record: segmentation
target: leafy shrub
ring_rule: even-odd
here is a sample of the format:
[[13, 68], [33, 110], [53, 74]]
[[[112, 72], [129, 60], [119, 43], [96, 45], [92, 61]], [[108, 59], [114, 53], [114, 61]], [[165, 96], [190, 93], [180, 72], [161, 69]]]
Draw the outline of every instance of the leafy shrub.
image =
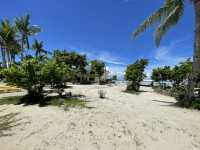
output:
[[99, 98], [104, 99], [106, 96], [106, 92], [104, 90], [100, 90], [98, 91], [99, 97]]
[[193, 101], [191, 105], [192, 108], [200, 110], [200, 99], [197, 99]]
[[5, 77], [7, 82], [12, 85], [15, 85], [22, 88], [27, 90], [29, 95], [33, 96], [34, 97], [40, 97], [42, 96], [43, 88], [45, 85], [44, 75], [42, 74], [41, 69], [44, 65], [44, 61], [40, 60], [41, 59], [31, 58], [33, 59], [29, 59], [22, 61], [20, 65], [14, 65], [10, 68], [3, 70], [3, 73]]
[[177, 101], [179, 106], [186, 107], [191, 107], [192, 106], [192, 102], [195, 101], [195, 97], [194, 96], [190, 102], [188, 99], [188, 95], [187, 90], [185, 86], [178, 86], [180, 87], [176, 87], [176, 89], [174, 93], [174, 96]]
[[43, 74], [45, 78], [44, 79], [46, 83], [46, 84], [50, 84], [52, 88], [56, 88], [60, 96], [61, 96], [64, 90], [63, 89], [65, 86], [65, 84], [68, 78], [70, 71], [69, 67], [64, 63], [56, 63], [56, 61], [52, 60], [48, 60], [50, 61], [47, 61], [44, 65], [42, 69], [42, 74]]
[[43, 93], [44, 93], [43, 89], [45, 86], [50, 84], [53, 88], [57, 88], [58, 90], [59, 95], [62, 95], [63, 88], [68, 75], [69, 69], [67, 65], [61, 63], [57, 64], [54, 60], [50, 60], [38, 58], [31, 58], [23, 61], [22, 61], [20, 65], [15, 65], [10, 68], [3, 70], [3, 73], [5, 77], [7, 82], [12, 85], [15, 85], [22, 88], [27, 90], [28, 94], [26, 100], [34, 101], [34, 103], [39, 100], [39, 101], [43, 99]]

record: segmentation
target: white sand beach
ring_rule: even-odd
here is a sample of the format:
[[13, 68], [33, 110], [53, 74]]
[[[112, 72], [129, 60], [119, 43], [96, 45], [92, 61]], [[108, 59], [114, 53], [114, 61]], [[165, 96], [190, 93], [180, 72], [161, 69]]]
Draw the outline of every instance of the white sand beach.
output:
[[[106, 86], [92, 85], [74, 85], [72, 89], [67, 89], [74, 94], [86, 95], [85, 100], [89, 101], [87, 105], [91, 107], [90, 109], [71, 108], [70, 110], [66, 111], [62, 108], [50, 106], [46, 107], [14, 105], [4, 105], [0, 106], [0, 114], [13, 112], [14, 113], [19, 113], [16, 117], [19, 119], [20, 125], [12, 128], [9, 136], [0, 137], [0, 150], [200, 150], [200, 112], [193, 110], [175, 107], [174, 105], [175, 101], [173, 98], [154, 93], [152, 89], [147, 87], [142, 87], [143, 93], [136, 95], [130, 94], [123, 92], [125, 85], [120, 85]], [[98, 89], [102, 89], [106, 91], [106, 99], [98, 99]]]

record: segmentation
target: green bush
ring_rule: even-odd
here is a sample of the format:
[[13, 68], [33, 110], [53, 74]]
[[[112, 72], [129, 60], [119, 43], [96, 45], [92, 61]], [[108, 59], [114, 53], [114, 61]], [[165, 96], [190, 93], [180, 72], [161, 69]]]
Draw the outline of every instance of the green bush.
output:
[[52, 88], [56, 88], [60, 96], [62, 96], [63, 88], [64, 87], [66, 86], [66, 82], [68, 79], [70, 72], [70, 70], [68, 66], [64, 63], [57, 63], [57, 62], [53, 60], [50, 60], [46, 62], [41, 70], [42, 70], [42, 73], [44, 77], [44, 82], [45, 80], [46, 84], [50, 84]]
[[15, 65], [7, 69], [3, 70], [3, 73], [5, 77], [7, 82], [12, 85], [15, 85], [22, 88], [27, 90], [28, 92], [27, 99], [31, 101], [37, 102], [43, 99], [44, 93], [43, 89], [46, 85], [50, 85], [54, 88], [57, 88], [58, 90], [59, 95], [62, 95], [62, 88], [63, 88], [69, 72], [69, 69], [67, 65], [61, 63], [57, 64], [54, 60], [50, 60], [38, 58], [31, 58], [23, 61], [22, 61], [20, 65]]
[[192, 102], [191, 106], [192, 108], [200, 110], [200, 99], [196, 99], [196, 100]]
[[187, 89], [185, 86], [179, 86], [175, 88], [177, 89], [175, 90], [174, 91], [174, 95], [173, 95], [177, 101], [177, 103], [179, 106], [186, 107], [191, 107], [193, 102], [195, 101], [195, 97], [193, 97], [191, 101], [188, 101], [188, 97], [187, 94], [188, 96]]
[[22, 61], [20, 65], [14, 65], [11, 67], [2, 71], [4, 76], [5, 76], [7, 82], [12, 85], [15, 85], [22, 88], [27, 90], [28, 91], [28, 95], [30, 95], [34, 97], [40, 97], [42, 96], [43, 88], [45, 85], [44, 76], [41, 71], [41, 69], [44, 65], [44, 60], [37, 59], [35, 58], [31, 58], [33, 59], [29, 59]]

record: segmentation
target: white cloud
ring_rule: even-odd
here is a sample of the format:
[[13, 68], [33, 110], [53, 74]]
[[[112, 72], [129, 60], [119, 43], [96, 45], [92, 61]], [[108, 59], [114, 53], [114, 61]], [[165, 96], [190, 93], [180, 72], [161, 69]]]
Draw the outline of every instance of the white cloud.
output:
[[186, 60], [186, 59], [191, 56], [188, 56], [184, 55], [184, 53], [176, 53], [175, 51], [179, 50], [180, 48], [183, 51], [189, 50], [188, 45], [186, 45], [186, 41], [192, 37], [187, 36], [189, 37], [187, 37], [182, 39], [172, 41], [169, 45], [162, 46], [156, 49], [155, 55], [155, 59], [161, 66], [166, 65], [172, 66], [176, 64]]
[[156, 50], [155, 57], [156, 60], [159, 61], [159, 64], [164, 65], [174, 65], [180, 62], [184, 61], [189, 57], [183, 56], [177, 56], [173, 55], [171, 51], [173, 50], [172, 47], [163, 46], [161, 47]]
[[108, 52], [101, 52], [98, 56], [97, 58], [107, 63], [117, 65], [126, 65], [124, 62], [120, 61], [121, 60], [117, 57], [112, 55]]

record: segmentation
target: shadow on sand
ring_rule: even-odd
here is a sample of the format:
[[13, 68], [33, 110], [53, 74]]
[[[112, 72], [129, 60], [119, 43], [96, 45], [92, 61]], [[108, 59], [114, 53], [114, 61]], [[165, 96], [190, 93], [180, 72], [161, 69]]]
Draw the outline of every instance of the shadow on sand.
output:
[[22, 121], [27, 117], [21, 118], [18, 117], [19, 113], [5, 113], [6, 110], [4, 109], [5, 110], [0, 110], [0, 113], [3, 113], [3, 115], [0, 115], [0, 138], [3, 137], [7, 136], [11, 136], [15, 134], [15, 133], [11, 130], [15, 127], [19, 126], [23, 124], [27, 124], [31, 122], [26, 122]]
[[183, 108], [181, 107], [180, 107], [178, 103], [176, 102], [172, 102], [160, 100], [151, 100], [154, 102], [160, 103], [160, 106], [167, 107], [176, 107]]

